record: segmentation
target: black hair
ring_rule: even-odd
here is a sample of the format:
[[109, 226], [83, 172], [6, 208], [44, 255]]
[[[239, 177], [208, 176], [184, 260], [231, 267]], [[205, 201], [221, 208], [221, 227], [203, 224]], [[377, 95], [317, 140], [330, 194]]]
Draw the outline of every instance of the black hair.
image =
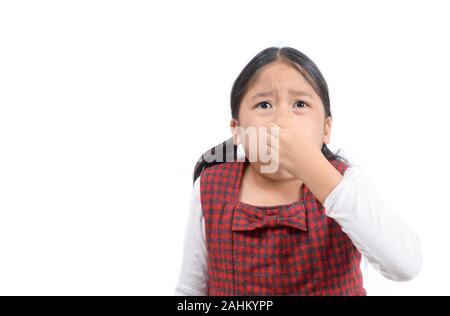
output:
[[[319, 96], [324, 106], [325, 118], [331, 117], [330, 102], [327, 83], [315, 63], [303, 53], [291, 47], [270, 47], [263, 50], [254, 57], [244, 68], [234, 82], [231, 92], [231, 112], [232, 118], [237, 119], [242, 99], [245, 93], [249, 87], [255, 80], [259, 70], [264, 66], [276, 60], [281, 60], [293, 65], [297, 68]], [[237, 147], [233, 142], [232, 137], [208, 150], [199, 158], [194, 169], [193, 178], [193, 183], [198, 178], [204, 169], [216, 164], [222, 163], [226, 161], [236, 160], [237, 156]], [[324, 142], [321, 150], [327, 160], [335, 160], [340, 159], [348, 164], [348, 161], [337, 153], [333, 153]]]

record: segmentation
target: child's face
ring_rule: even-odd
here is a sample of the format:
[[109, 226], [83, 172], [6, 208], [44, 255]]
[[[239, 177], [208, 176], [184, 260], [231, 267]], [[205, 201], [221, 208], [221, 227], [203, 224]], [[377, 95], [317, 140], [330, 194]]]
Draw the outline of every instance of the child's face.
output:
[[[253, 127], [258, 128], [272, 122], [284, 128], [288, 127], [298, 129], [320, 149], [323, 143], [328, 143], [331, 126], [331, 117], [326, 119], [323, 105], [319, 96], [295, 66], [279, 61], [275, 61], [261, 68], [254, 83], [247, 91], [242, 100], [238, 116], [238, 121], [232, 118], [231, 125], [235, 143], [241, 142], [236, 127]], [[294, 177], [285, 170], [279, 169], [276, 173], [264, 174], [272, 179], [288, 179]], [[247, 158], [249, 151], [248, 141], [244, 141], [244, 147]], [[260, 162], [252, 162], [257, 168]], [[292, 91], [299, 91], [303, 94], [296, 94]], [[264, 92], [269, 92], [263, 96], [259, 95]]]

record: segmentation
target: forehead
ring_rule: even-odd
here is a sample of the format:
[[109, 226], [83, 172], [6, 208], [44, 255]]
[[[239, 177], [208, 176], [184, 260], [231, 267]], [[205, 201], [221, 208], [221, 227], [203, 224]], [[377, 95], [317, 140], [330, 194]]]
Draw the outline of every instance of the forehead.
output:
[[296, 66], [283, 61], [275, 61], [260, 68], [256, 74], [254, 79], [247, 92], [250, 94], [261, 91], [268, 91], [272, 90], [276, 91], [299, 90], [307, 92], [315, 97], [316, 95], [315, 91]]

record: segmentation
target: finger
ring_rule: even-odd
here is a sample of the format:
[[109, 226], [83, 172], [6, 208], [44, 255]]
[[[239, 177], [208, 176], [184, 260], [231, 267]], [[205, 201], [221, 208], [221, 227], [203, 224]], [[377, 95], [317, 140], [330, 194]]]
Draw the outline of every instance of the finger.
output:
[[273, 122], [271, 122], [267, 124], [267, 126], [272, 127], [273, 127], [281, 129], [283, 128], [279, 125]]
[[268, 132], [265, 132], [265, 140], [268, 147], [275, 149], [279, 148], [279, 139], [277, 136], [273, 135]]
[[280, 147], [279, 143], [279, 139], [271, 135], [269, 135], [269, 138], [267, 148], [268, 155], [272, 157], [276, 155], [279, 155]]
[[262, 128], [261, 130], [260, 128], [260, 133], [258, 139], [258, 148], [260, 148], [267, 151], [270, 146], [270, 143], [274, 141], [271, 139], [271, 135], [268, 132], [267, 128]]
[[275, 136], [271, 135], [270, 134], [269, 146], [274, 149], [277, 150], [279, 149], [280, 143], [279, 138]]
[[278, 125], [272, 122], [268, 124], [267, 123], [266, 128], [269, 134], [273, 135], [278, 137], [279, 133], [280, 133], [281, 127]]
[[274, 138], [266, 129], [263, 134], [263, 136], [261, 145], [264, 149], [263, 150], [268, 156], [272, 155], [272, 151], [273, 149], [272, 147], [275, 142]]
[[270, 126], [276, 127], [280, 129], [284, 129], [285, 127], [284, 125], [277, 123], [272, 122], [271, 121]]

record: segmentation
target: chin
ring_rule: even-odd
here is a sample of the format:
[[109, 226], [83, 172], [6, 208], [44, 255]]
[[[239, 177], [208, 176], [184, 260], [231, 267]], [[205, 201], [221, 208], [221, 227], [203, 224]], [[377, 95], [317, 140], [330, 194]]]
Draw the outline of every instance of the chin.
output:
[[284, 169], [280, 168], [275, 172], [273, 173], [261, 173], [262, 175], [273, 180], [286, 180], [295, 179], [295, 176], [294, 176], [290, 173]]

